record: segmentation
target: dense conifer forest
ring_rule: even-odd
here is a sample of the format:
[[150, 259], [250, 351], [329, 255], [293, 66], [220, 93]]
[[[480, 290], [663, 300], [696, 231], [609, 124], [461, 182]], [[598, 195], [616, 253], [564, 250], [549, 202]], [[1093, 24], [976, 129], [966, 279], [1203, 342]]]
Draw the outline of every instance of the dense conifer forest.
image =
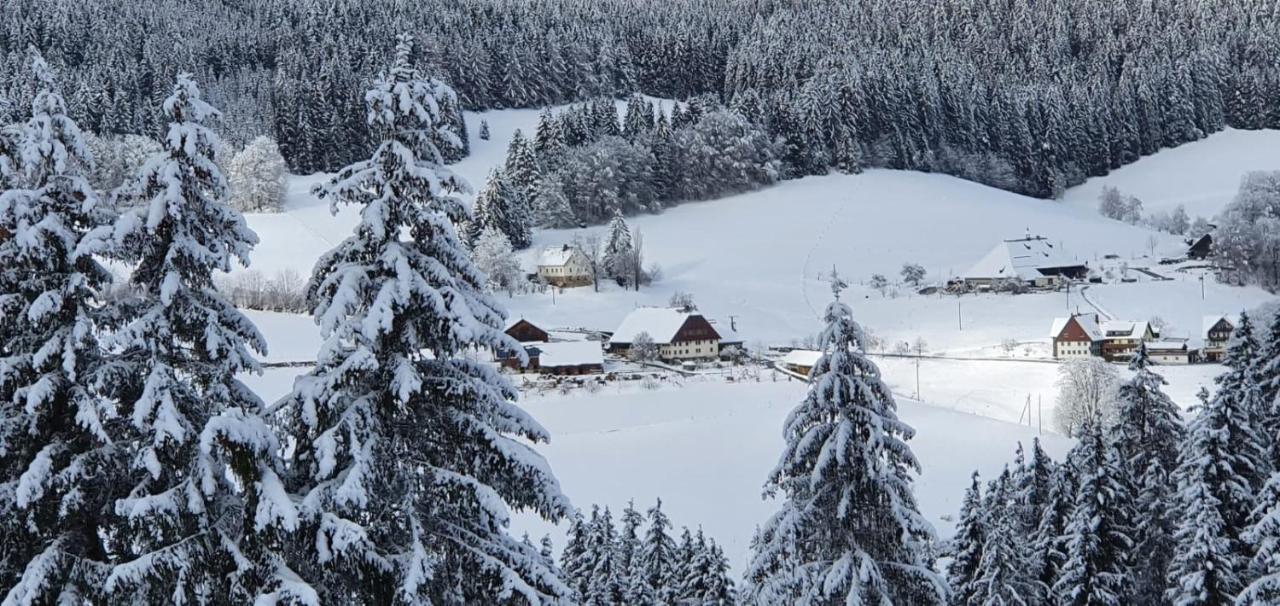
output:
[[68, 103], [82, 127], [95, 133], [158, 134], [160, 103], [177, 72], [191, 70], [225, 114], [222, 130], [230, 144], [242, 145], [260, 134], [274, 137], [293, 172], [331, 171], [368, 154], [374, 144], [363, 124], [362, 96], [400, 31], [411, 30], [423, 41], [424, 72], [454, 88], [463, 109], [531, 107], [640, 92], [669, 99], [709, 94], [761, 126], [782, 143], [785, 177], [873, 166], [938, 171], [1045, 198], [1146, 154], [1223, 129], [1280, 127], [1280, 5], [1249, 0], [989, 0], [822, 2], [739, 0], [636, 2], [625, 0], [430, 0], [419, 2], [337, 0], [213, 1], [12, 0], [0, 30], [0, 123], [21, 119], [37, 88], [23, 69], [28, 46], [38, 47], [67, 80]]

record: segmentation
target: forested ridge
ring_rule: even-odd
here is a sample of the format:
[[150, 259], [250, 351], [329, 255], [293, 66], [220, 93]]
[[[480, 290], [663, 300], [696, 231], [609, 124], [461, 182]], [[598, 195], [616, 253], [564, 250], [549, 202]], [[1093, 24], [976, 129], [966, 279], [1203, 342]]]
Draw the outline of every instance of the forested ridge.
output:
[[160, 101], [178, 70], [192, 70], [224, 113], [223, 133], [237, 146], [262, 133], [274, 137], [293, 171], [331, 170], [365, 155], [373, 147], [363, 123], [362, 96], [398, 31], [411, 30], [423, 41], [425, 72], [453, 87], [464, 109], [531, 107], [640, 92], [673, 99], [711, 93], [769, 131], [783, 145], [785, 177], [874, 166], [940, 171], [1044, 198], [1158, 149], [1199, 138], [1225, 127], [1280, 127], [1280, 5], [1249, 0], [991, 0], [816, 2], [740, 0], [637, 2], [622, 0], [429, 0], [422, 2], [334, 0], [212, 1], [10, 0], [0, 27], [0, 120], [13, 123], [27, 108], [35, 86], [22, 70], [29, 45], [38, 48], [65, 73], [65, 89], [77, 120], [91, 132], [155, 134]]

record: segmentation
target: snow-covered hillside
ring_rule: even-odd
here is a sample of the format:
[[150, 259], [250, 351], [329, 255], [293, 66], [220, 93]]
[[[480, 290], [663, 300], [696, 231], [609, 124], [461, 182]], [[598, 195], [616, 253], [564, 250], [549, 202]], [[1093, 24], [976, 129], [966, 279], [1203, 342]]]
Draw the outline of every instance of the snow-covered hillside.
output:
[[1171, 211], [1180, 204], [1184, 205], [1189, 215], [1212, 218], [1234, 197], [1245, 173], [1258, 170], [1280, 170], [1280, 131], [1270, 130], [1251, 131], [1228, 129], [1198, 141], [1167, 149], [1066, 191], [1063, 201], [1083, 210], [1096, 210], [1103, 186], [1117, 187], [1124, 194], [1136, 196], [1142, 200], [1146, 211]]
[[[1058, 366], [1043, 360], [1052, 317], [1079, 309], [1130, 319], [1164, 318], [1171, 334], [1193, 335], [1203, 314], [1240, 311], [1270, 299], [1265, 292], [1200, 282], [1195, 275], [1165, 271], [1170, 280], [1101, 285], [1054, 294], [925, 296], [899, 286], [897, 296], [883, 295], [864, 284], [877, 272], [894, 279], [905, 261], [924, 264], [933, 282], [961, 273], [1003, 239], [1030, 233], [1045, 235], [1074, 258], [1096, 266], [1109, 254], [1145, 266], [1153, 255], [1179, 251], [1180, 239], [1101, 218], [1090, 201], [1092, 182], [1068, 194], [1069, 203], [1035, 200], [946, 176], [873, 169], [862, 174], [811, 177], [720, 200], [682, 205], [662, 214], [629, 219], [644, 235], [646, 262], [661, 266], [661, 281], [636, 293], [606, 283], [600, 293], [584, 288], [503, 298], [511, 313], [550, 328], [578, 326], [611, 331], [633, 306], [664, 304], [674, 291], [692, 292], [702, 312], [720, 322], [734, 321], [747, 342], [786, 344], [814, 333], [831, 292], [823, 277], [834, 267], [855, 283], [847, 297], [858, 320], [887, 341], [927, 341], [929, 352], [984, 359], [926, 359], [920, 362], [917, 403], [916, 360], [880, 357], [876, 360], [899, 399], [903, 417], [919, 431], [912, 444], [925, 469], [917, 487], [922, 511], [948, 537], [970, 470], [992, 477], [1011, 457], [1017, 441], [1029, 442], [1036, 430], [1018, 423], [1028, 400], [1043, 404], [1044, 428], [1049, 429]], [[780, 451], [783, 417], [803, 396], [803, 384], [766, 373], [760, 383], [727, 384], [715, 379], [649, 391], [634, 386], [529, 397], [522, 404], [550, 430], [554, 442], [543, 449], [567, 494], [580, 506], [598, 503], [620, 510], [630, 498], [645, 508], [660, 496], [677, 524], [699, 524], [725, 548], [736, 567], [745, 563], [752, 531], [772, 510], [760, 497], [761, 486]], [[356, 216], [350, 208], [335, 216], [307, 190], [324, 175], [292, 178], [285, 213], [247, 216], [262, 240], [253, 257], [253, 269], [269, 275], [286, 269], [307, 275], [318, 256], [347, 236]], [[476, 186], [502, 159], [514, 129], [533, 130], [538, 112], [514, 110], [485, 113], [493, 139], [479, 140], [480, 115], [469, 117], [474, 154], [453, 168]], [[304, 361], [312, 358], [320, 340], [309, 317], [253, 312], [270, 343], [272, 361]], [[1161, 369], [1171, 382], [1169, 393], [1184, 407], [1219, 369], [1216, 365]], [[1160, 166], [1166, 153], [1176, 157], [1168, 166], [1197, 166], [1223, 152], [1214, 138], [1154, 156], [1133, 167]], [[268, 402], [286, 392], [298, 368], [273, 368], [249, 381]], [[594, 229], [537, 232], [535, 248], [524, 255], [528, 270], [538, 247], [562, 244]], [[1178, 191], [1189, 196], [1205, 194], [1238, 176], [1186, 181]], [[1277, 142], [1269, 136], [1227, 132], [1225, 140], [1247, 138], [1244, 149], [1262, 149]], [[537, 535], [552, 530], [534, 516], [521, 515], [515, 529]], [[1069, 447], [1066, 439], [1046, 434], [1047, 449], [1057, 457]], [[1160, 195], [1132, 189], [1154, 209]], [[1020, 343], [1015, 351], [998, 353], [997, 346], [1008, 339]], [[1236, 171], [1238, 164], [1223, 164], [1210, 173]]]
[[[677, 290], [693, 293], [703, 312], [723, 321], [735, 315], [746, 339], [780, 344], [815, 332], [827, 289], [821, 279], [834, 266], [855, 282], [865, 282], [875, 272], [894, 278], [904, 261], [924, 264], [932, 281], [961, 273], [1002, 239], [1030, 233], [1047, 236], [1075, 258], [1095, 264], [1107, 253], [1128, 258], [1151, 254], [1151, 231], [1100, 218], [1092, 207], [1033, 199], [946, 176], [872, 169], [860, 175], [831, 175], [783, 182], [767, 189], [714, 201], [685, 204], [659, 215], [635, 217], [630, 221], [645, 234], [646, 262], [661, 266], [662, 281], [638, 293], [610, 287], [601, 294], [578, 288], [557, 294], [523, 295], [507, 301], [513, 314], [554, 326], [581, 326], [609, 330], [635, 305], [663, 304]], [[891, 341], [924, 338], [934, 351], [986, 347], [1007, 339], [1044, 341], [1052, 316], [1090, 307], [1079, 295], [945, 297], [887, 297], [855, 284], [855, 313], [864, 324]], [[253, 255], [253, 269], [269, 275], [287, 268], [307, 276], [316, 258], [346, 236], [357, 217], [350, 208], [330, 217], [328, 205], [309, 195], [308, 188], [323, 176], [293, 177], [285, 213], [248, 215], [248, 221], [263, 240]], [[1115, 307], [1114, 312], [1138, 319], [1159, 315], [1179, 327], [1198, 327], [1201, 314], [1242, 310], [1267, 298], [1262, 291], [1207, 284], [1205, 300], [1200, 300], [1200, 284], [1190, 276], [1170, 275], [1180, 281], [1095, 287], [1091, 292]], [[532, 133], [538, 117], [535, 110], [503, 110], [469, 116], [473, 155], [453, 167], [476, 186], [505, 156], [506, 143], [517, 127]], [[525, 260], [530, 270], [537, 246], [565, 244], [583, 230], [541, 231]], [[1156, 253], [1178, 251], [1181, 241], [1169, 235], [1156, 235]], [[481, 118], [488, 121], [493, 137], [485, 142], [477, 137]]]

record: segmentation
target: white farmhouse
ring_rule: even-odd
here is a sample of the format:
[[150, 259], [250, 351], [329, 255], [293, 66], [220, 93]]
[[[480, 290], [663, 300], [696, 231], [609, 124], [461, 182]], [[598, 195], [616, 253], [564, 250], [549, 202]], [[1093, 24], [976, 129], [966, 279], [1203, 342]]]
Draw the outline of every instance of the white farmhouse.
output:
[[637, 308], [627, 315], [608, 341], [608, 350], [612, 353], [627, 353], [638, 335], [646, 333], [657, 347], [659, 359], [670, 360], [713, 359], [719, 356], [720, 334], [702, 315], [695, 312], [666, 308]]
[[592, 281], [592, 277], [590, 261], [581, 250], [573, 246], [567, 244], [557, 247], [552, 247], [542, 250], [539, 256], [537, 268], [537, 274], [539, 278], [548, 284], [561, 287], [572, 287], [590, 285]]
[[1004, 282], [1015, 282], [1029, 286], [1051, 286], [1065, 279], [1081, 279], [1087, 276], [1089, 270], [1087, 265], [1073, 259], [1046, 238], [1039, 236], [1029, 236], [1022, 238], [1002, 241], [960, 277], [969, 286], [978, 288], [991, 287]]

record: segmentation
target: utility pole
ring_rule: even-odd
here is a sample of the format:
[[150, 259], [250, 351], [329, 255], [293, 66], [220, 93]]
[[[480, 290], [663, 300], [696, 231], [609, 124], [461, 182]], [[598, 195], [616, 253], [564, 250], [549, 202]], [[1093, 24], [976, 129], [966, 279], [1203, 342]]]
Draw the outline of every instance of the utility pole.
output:
[[957, 295], [957, 316], [959, 331], [963, 331], [963, 327], [961, 307], [961, 295]]
[[916, 361], [916, 397], [917, 401], [923, 402], [921, 395], [920, 388], [920, 362], [921, 352], [917, 352]]
[[1204, 276], [1202, 273], [1199, 277], [1201, 288], [1202, 300], [1206, 299], [1205, 298], [1205, 285]]

